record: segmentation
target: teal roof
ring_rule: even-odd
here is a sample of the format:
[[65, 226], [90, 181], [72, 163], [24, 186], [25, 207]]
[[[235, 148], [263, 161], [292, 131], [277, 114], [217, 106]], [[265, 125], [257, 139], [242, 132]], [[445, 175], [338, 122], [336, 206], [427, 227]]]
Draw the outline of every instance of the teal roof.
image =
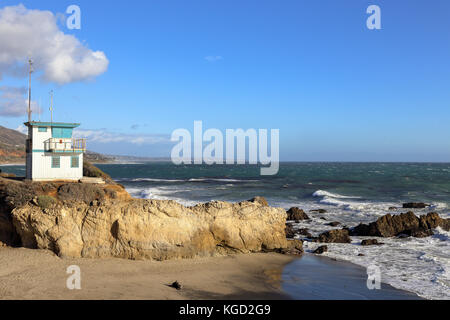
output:
[[34, 127], [38, 126], [43, 127], [57, 127], [62, 128], [60, 127], [67, 128], [75, 128], [80, 126], [80, 124], [78, 123], [70, 123], [52, 122], [42, 122], [30, 121], [32, 122], [27, 122], [23, 124], [29, 127]]

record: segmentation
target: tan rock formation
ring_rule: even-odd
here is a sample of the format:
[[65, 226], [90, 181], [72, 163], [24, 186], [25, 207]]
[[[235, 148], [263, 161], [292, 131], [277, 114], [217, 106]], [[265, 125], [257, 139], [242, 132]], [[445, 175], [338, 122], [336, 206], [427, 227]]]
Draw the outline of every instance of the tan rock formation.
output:
[[285, 232], [286, 213], [283, 209], [267, 207], [259, 201], [237, 203], [213, 202], [192, 207], [185, 207], [173, 201], [130, 199], [105, 199], [98, 202], [88, 203], [80, 201], [59, 201], [52, 206], [45, 208], [29, 202], [23, 206], [14, 208], [11, 212], [13, 224], [23, 246], [30, 248], [49, 249], [61, 256], [94, 258], [101, 257], [118, 257], [132, 259], [148, 259], [163, 260], [175, 258], [190, 258], [196, 256], [207, 256], [232, 253], [244, 253], [276, 250], [288, 247]]

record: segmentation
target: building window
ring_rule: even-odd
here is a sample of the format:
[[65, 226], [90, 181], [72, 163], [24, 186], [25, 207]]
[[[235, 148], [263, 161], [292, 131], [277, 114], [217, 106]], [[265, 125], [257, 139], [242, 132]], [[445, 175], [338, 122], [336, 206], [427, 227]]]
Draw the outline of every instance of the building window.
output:
[[47, 127], [39, 127], [38, 130], [38, 132], [47, 132]]
[[53, 127], [52, 130], [52, 138], [63, 139], [68, 139], [72, 138], [72, 128]]
[[71, 159], [71, 168], [79, 168], [79, 157], [77, 156], [72, 156]]
[[52, 159], [52, 168], [60, 168], [60, 157], [58, 156], [53, 156]]

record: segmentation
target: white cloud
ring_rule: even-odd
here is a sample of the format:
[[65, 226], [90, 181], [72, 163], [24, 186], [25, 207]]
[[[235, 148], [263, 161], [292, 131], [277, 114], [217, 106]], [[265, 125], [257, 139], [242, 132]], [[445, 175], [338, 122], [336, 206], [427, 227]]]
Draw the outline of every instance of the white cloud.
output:
[[23, 125], [19, 125], [15, 130], [23, 134], [28, 135], [28, 128]]
[[28, 9], [22, 5], [0, 8], [0, 80], [3, 75], [22, 76], [26, 74], [26, 65], [27, 57], [33, 57], [35, 71], [42, 71], [42, 76], [44, 80], [63, 84], [90, 79], [104, 73], [107, 69], [109, 62], [105, 55], [102, 51], [93, 51], [86, 47], [73, 35], [64, 34], [58, 27], [58, 19], [51, 11], [34, 10]]
[[112, 132], [105, 130], [94, 130], [74, 129], [74, 138], [87, 138], [89, 142], [104, 143], [127, 143], [135, 145], [147, 145], [165, 143], [171, 143], [169, 135], [157, 134], [127, 134]]
[[221, 56], [206, 56], [205, 59], [206, 60], [209, 62], [215, 62], [221, 60], [223, 60], [223, 57]]
[[[26, 114], [28, 106], [27, 89], [24, 87], [15, 88], [17, 87], [0, 86], [0, 116], [11, 117], [20, 117]], [[31, 101], [31, 108], [33, 113], [40, 113], [41, 109], [36, 101]]]

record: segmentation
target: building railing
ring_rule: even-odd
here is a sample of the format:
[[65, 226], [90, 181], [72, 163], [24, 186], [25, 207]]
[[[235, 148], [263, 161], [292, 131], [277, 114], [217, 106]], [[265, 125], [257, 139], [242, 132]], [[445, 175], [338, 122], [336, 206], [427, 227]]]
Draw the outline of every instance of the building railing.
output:
[[86, 152], [86, 139], [82, 138], [83, 139], [77, 139], [69, 138], [71, 139], [59, 138], [52, 138], [44, 141], [44, 147], [45, 151], [54, 152]]

